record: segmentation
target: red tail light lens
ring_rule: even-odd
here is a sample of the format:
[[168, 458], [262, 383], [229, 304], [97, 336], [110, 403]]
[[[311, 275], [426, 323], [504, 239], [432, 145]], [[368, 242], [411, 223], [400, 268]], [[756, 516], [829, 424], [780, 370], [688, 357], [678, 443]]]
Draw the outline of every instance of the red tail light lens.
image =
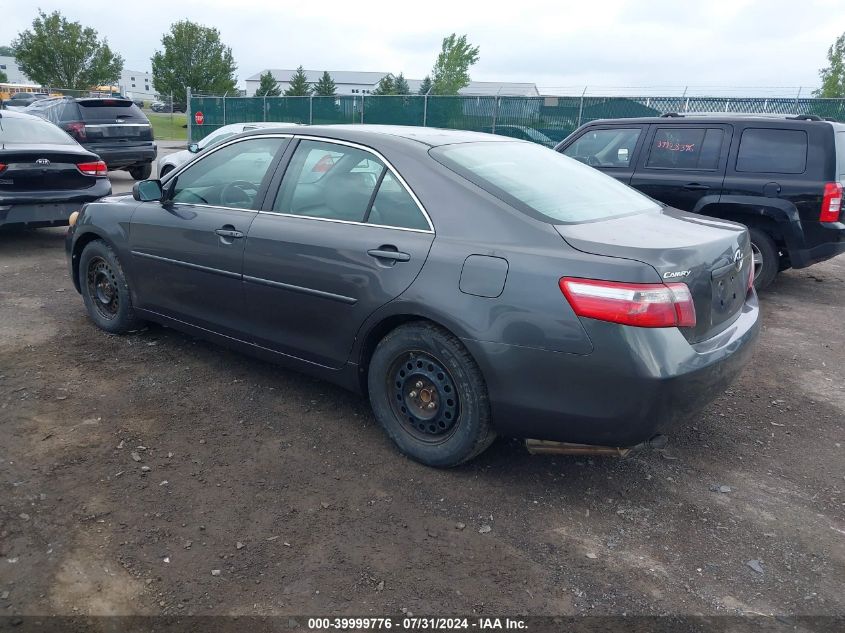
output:
[[87, 136], [84, 122], [71, 122], [66, 124], [65, 124], [64, 128], [66, 132], [79, 142], [87, 140]]
[[578, 316], [639, 327], [694, 327], [696, 323], [695, 306], [688, 286], [683, 283], [660, 283], [638, 284], [576, 278], [562, 278], [559, 282], [560, 288], [573, 309]]
[[825, 184], [824, 194], [821, 211], [819, 219], [822, 222], [838, 222], [839, 220], [842, 203], [843, 192], [843, 188], [841, 184], [837, 182], [830, 182]]
[[104, 177], [108, 175], [107, 167], [104, 161], [97, 161], [95, 162], [81, 163], [77, 165], [78, 170], [84, 174], [91, 176]]
[[0, 163], [0, 172], [1, 172], [6, 169], [6, 164]]

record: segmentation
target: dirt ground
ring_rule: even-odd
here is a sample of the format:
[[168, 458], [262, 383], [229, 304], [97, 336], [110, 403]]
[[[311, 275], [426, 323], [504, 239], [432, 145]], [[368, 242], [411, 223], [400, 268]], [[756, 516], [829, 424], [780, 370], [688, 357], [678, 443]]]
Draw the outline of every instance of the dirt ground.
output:
[[753, 361], [737, 384], [670, 437], [669, 451], [643, 453], [629, 459], [530, 456], [516, 440], [502, 439], [473, 463], [451, 471], [430, 470], [399, 455], [375, 424], [366, 401], [326, 384], [155, 326], [130, 336], [111, 337], [93, 327], [68, 277], [60, 228], [0, 236], [0, 615], [65, 614], [359, 614], [845, 614], [845, 327], [845, 257], [802, 271], [787, 271], [762, 298], [765, 327]]

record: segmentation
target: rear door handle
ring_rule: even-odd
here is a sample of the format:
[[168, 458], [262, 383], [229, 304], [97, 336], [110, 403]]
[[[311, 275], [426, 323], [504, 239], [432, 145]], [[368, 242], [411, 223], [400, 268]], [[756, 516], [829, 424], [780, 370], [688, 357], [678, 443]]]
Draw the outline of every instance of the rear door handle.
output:
[[684, 189], [689, 190], [707, 190], [711, 187], [708, 185], [697, 183], [688, 183], [683, 186]]
[[410, 256], [408, 253], [400, 252], [396, 250], [389, 250], [382, 248], [378, 249], [372, 249], [367, 251], [368, 255], [378, 259], [389, 260], [400, 262], [406, 262], [410, 260]]
[[215, 231], [218, 236], [230, 238], [242, 238], [246, 235], [241, 232], [236, 230], [220, 228]]

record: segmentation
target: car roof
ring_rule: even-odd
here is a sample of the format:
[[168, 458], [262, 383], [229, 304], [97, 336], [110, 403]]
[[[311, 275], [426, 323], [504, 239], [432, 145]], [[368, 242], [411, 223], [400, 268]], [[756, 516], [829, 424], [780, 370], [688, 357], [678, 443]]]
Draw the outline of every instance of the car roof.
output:
[[32, 120], [43, 121], [45, 120], [40, 117], [16, 110], [0, 110], [0, 118], [5, 119], [7, 118], [12, 119], [27, 119]]
[[843, 125], [837, 122], [826, 120], [814, 115], [776, 114], [710, 113], [695, 113], [685, 114], [669, 113], [661, 116], [599, 119], [590, 121], [584, 125], [613, 125], [625, 123], [634, 125], [641, 124], [657, 124], [666, 125], [690, 123], [746, 123], [750, 122], [759, 123], [773, 123], [789, 125], [803, 125], [820, 123], [837, 126]]
[[316, 136], [367, 144], [387, 144], [410, 141], [428, 147], [462, 143], [481, 142], [508, 142], [512, 143], [527, 142], [507, 137], [471, 131], [411, 126], [360, 124], [321, 125], [313, 126], [294, 124], [280, 124], [278, 128], [266, 128], [244, 132], [243, 136], [267, 133], [274, 130], [286, 133], [294, 133], [299, 135]]

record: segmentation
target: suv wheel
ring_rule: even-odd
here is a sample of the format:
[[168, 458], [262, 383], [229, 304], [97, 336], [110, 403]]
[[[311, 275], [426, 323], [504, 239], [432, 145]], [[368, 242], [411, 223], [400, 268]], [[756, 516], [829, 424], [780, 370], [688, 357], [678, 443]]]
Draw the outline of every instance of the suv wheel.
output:
[[152, 172], [152, 163], [147, 163], [139, 166], [130, 167], [128, 170], [132, 178], [136, 180], [145, 180], [149, 178]]
[[417, 322], [401, 325], [383, 338], [373, 354], [368, 371], [369, 396], [375, 416], [387, 434], [404, 454], [429, 466], [450, 467], [463, 463], [484, 451], [496, 437], [491, 427], [491, 412], [486, 387], [479, 368], [467, 350], [455, 336], [430, 323]]
[[765, 232], [756, 228], [749, 228], [754, 267], [754, 286], [759, 291], [765, 289], [773, 282], [780, 269], [780, 256], [774, 240]]

